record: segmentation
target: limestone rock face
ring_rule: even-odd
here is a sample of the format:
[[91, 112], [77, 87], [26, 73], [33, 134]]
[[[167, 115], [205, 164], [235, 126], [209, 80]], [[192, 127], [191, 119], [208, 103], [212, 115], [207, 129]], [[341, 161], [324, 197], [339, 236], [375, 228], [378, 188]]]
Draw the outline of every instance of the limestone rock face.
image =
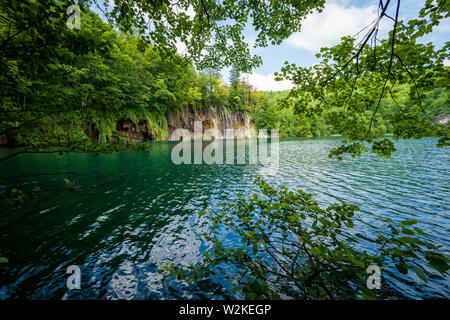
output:
[[[201, 122], [201, 137], [206, 138], [213, 136], [219, 138], [227, 137], [227, 129], [233, 129], [233, 138], [257, 137], [254, 128], [254, 124], [245, 113], [230, 113], [224, 109], [211, 107], [198, 110], [194, 110], [191, 105], [182, 109], [175, 114], [167, 115], [163, 121], [164, 127], [163, 131], [168, 130], [161, 136], [161, 127], [159, 134], [156, 134], [147, 119], [140, 119], [135, 122], [129, 119], [121, 119], [117, 121], [115, 129], [126, 141], [135, 142], [141, 142], [159, 140], [181, 140], [173, 133], [178, 129], [183, 129], [191, 132], [191, 138], [200, 138], [194, 136], [194, 125], [196, 121]], [[94, 123], [86, 123], [79, 126], [90, 140], [95, 144], [100, 143], [100, 131]], [[4, 135], [0, 137], [0, 145], [14, 146], [18, 144], [13, 139]]]
[[254, 125], [246, 114], [240, 113], [229, 113], [222, 109], [211, 107], [195, 111], [190, 107], [181, 109], [177, 114], [167, 116], [169, 140], [179, 140], [172, 136], [176, 129], [184, 129], [194, 134], [194, 122], [197, 121], [201, 122], [202, 132], [202, 136], [208, 136], [208, 130], [210, 130], [210, 135], [215, 136], [216, 132], [219, 137], [225, 137], [227, 134], [226, 129], [234, 129], [233, 136], [236, 138], [241, 138], [255, 136], [254, 131], [252, 134], [251, 130]]
[[98, 143], [99, 135], [99, 131], [100, 130], [96, 129], [95, 124], [91, 123], [87, 123], [89, 124], [85, 124], [81, 125], [81, 127], [83, 130], [83, 131], [89, 138], [93, 143]]
[[116, 127], [117, 132], [123, 136], [125, 140], [135, 142], [140, 142], [156, 140], [152, 132], [149, 128], [147, 120], [140, 120], [134, 123], [130, 120], [126, 119], [122, 119], [117, 122]]

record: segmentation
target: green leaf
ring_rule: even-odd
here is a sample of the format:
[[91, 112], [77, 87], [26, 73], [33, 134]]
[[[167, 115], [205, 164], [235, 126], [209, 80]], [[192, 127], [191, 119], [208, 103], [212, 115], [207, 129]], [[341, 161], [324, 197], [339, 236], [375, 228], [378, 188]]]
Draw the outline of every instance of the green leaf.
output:
[[354, 225], [353, 221], [350, 220], [344, 224], [349, 228], [353, 228], [354, 226]]
[[407, 236], [403, 236], [396, 239], [403, 243], [411, 243], [415, 241], [415, 239]]
[[404, 225], [412, 225], [417, 224], [417, 220], [415, 219], [411, 219], [413, 220], [404, 220], [400, 222]]
[[408, 272], [408, 266], [403, 262], [399, 262], [401, 263], [396, 264], [396, 267], [399, 272], [404, 275], [406, 275]]
[[429, 261], [429, 265], [433, 268], [440, 272], [441, 274], [445, 274], [449, 269], [449, 266], [447, 262], [441, 259], [434, 257], [433, 257], [426, 259]]
[[410, 235], [414, 235], [414, 231], [411, 230], [407, 228], [402, 228], [402, 233]]
[[417, 227], [412, 228], [419, 234], [423, 236], [424, 235], [426, 235], [426, 233], [421, 229]]
[[427, 278], [425, 274], [419, 267], [415, 266], [414, 265], [414, 270], [417, 276], [422, 280], [427, 283], [428, 282]]
[[309, 252], [317, 256], [321, 255], [322, 253], [322, 251], [320, 249], [316, 248], [309, 248]]

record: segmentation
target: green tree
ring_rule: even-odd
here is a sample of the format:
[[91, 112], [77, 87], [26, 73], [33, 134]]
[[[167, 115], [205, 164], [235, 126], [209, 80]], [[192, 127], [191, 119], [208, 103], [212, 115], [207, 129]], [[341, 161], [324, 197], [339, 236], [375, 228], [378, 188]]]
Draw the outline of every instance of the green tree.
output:
[[[354, 156], [368, 150], [366, 144], [372, 144], [372, 152], [388, 157], [395, 149], [393, 141], [382, 137], [388, 127], [392, 131], [394, 139], [405, 138], [420, 138], [426, 136], [440, 137], [438, 146], [448, 146], [450, 137], [449, 127], [438, 123], [432, 117], [432, 108], [424, 103], [425, 94], [437, 86], [448, 90], [450, 84], [449, 77], [450, 68], [443, 65], [443, 61], [449, 58], [450, 41], [437, 51], [431, 43], [423, 44], [419, 42], [420, 37], [433, 31], [443, 18], [450, 16], [450, 5], [448, 1], [425, 1], [418, 18], [402, 23], [399, 16], [401, 1], [379, 1], [380, 12], [377, 20], [367, 26], [368, 30], [363, 39], [357, 43], [355, 38], [349, 37], [342, 38], [341, 43], [331, 48], [322, 48], [316, 56], [321, 59], [320, 63], [311, 67], [301, 67], [287, 63], [277, 75], [277, 79], [291, 79], [296, 86], [290, 93], [289, 98], [295, 104], [297, 112], [312, 119], [332, 110], [331, 125], [349, 139], [341, 146], [331, 151], [329, 155], [341, 157], [342, 153], [349, 153]], [[395, 88], [409, 88], [409, 98], [406, 105], [395, 103], [384, 120], [388, 122], [376, 129], [377, 116], [382, 113], [384, 99], [389, 97], [395, 100]], [[380, 41], [377, 37], [380, 20], [392, 20], [393, 26], [388, 38]], [[392, 5], [395, 9], [395, 15], [391, 16], [386, 12]], [[369, 43], [375, 43], [377, 47], [371, 47]], [[447, 103], [445, 114], [449, 111]]]
[[151, 43], [164, 52], [170, 51], [175, 52], [177, 39], [187, 46], [187, 55], [202, 70], [209, 68], [219, 69], [224, 66], [234, 66], [237, 70], [247, 72], [263, 63], [258, 55], [251, 55], [247, 42], [243, 34], [244, 28], [247, 24], [251, 24], [257, 35], [255, 46], [260, 47], [265, 47], [270, 44], [279, 44], [293, 33], [299, 31], [301, 27], [301, 22], [312, 9], [323, 9], [324, 0], [289, 0], [280, 2], [275, 0], [265, 1], [235, 0], [219, 2], [212, 0], [181, 0], [174, 2], [159, 0], [152, 1], [138, 0], [131, 1], [125, 0], [114, 0], [114, 6], [110, 6], [108, 1], [94, 0], [83, 0], [79, 2], [89, 5], [95, 4], [102, 9], [105, 15], [123, 31], [135, 30], [144, 43]]

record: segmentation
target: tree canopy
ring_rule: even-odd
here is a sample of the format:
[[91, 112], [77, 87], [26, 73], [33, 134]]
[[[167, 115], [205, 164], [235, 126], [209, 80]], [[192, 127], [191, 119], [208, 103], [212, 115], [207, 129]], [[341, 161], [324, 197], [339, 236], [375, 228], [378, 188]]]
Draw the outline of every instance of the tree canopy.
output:
[[[135, 144], [124, 141], [116, 131], [117, 120], [126, 119], [135, 123], [143, 119], [151, 129], [153, 135], [152, 140], [166, 139], [168, 134], [166, 116], [188, 106], [196, 110], [213, 106], [236, 112], [246, 110], [245, 92], [240, 89], [241, 83], [231, 91], [213, 68], [198, 73], [190, 61], [170, 51], [163, 53], [156, 44], [142, 45], [142, 39], [134, 33], [120, 31], [104, 21], [86, 6], [82, 12], [81, 30], [66, 27], [67, 16], [66, 9], [72, 1], [37, 1], [25, 0], [21, 2], [3, 3], [0, 10], [0, 137], [13, 145], [25, 146], [25, 149], [0, 160], [6, 160], [15, 155], [30, 152], [111, 152], [126, 148], [146, 148], [145, 144]], [[85, 133], [87, 125], [90, 131], [98, 131], [98, 140], [93, 143]], [[51, 151], [49, 147], [58, 147]]]
[[325, 0], [291, 0], [283, 1], [271, 0], [267, 1], [249, 0], [229, 0], [220, 2], [212, 0], [179, 0], [175, 1], [159, 0], [114, 0], [111, 7], [110, 1], [92, 0], [84, 0], [79, 2], [85, 5], [94, 5], [104, 12], [105, 16], [118, 26], [122, 31], [136, 30], [142, 40], [155, 46], [162, 50], [174, 51], [178, 40], [186, 45], [189, 58], [198, 64], [200, 69], [211, 68], [219, 69], [224, 66], [233, 66], [240, 71], [249, 71], [258, 66], [262, 63], [261, 58], [251, 54], [243, 32], [245, 27], [249, 24], [257, 33], [255, 47], [265, 47], [269, 45], [279, 44], [293, 33], [300, 30], [302, 20], [314, 9], [322, 10]]
[[[450, 88], [450, 68], [444, 66], [444, 61], [450, 57], [450, 41], [437, 50], [432, 43], [421, 44], [420, 38], [426, 34], [431, 33], [441, 20], [450, 16], [450, 2], [426, 0], [418, 18], [405, 22], [400, 20], [399, 13], [401, 1], [379, 1], [379, 13], [378, 18], [361, 31], [364, 35], [358, 43], [354, 37], [344, 37], [339, 44], [331, 48], [322, 48], [317, 56], [322, 62], [310, 67], [302, 67], [286, 62], [276, 79], [291, 79], [295, 85], [287, 100], [294, 104], [296, 111], [312, 119], [326, 112], [335, 114], [332, 118], [332, 125], [337, 128], [348, 138], [348, 142], [331, 152], [331, 156], [340, 156], [344, 153], [349, 153], [355, 156], [367, 150], [365, 142], [372, 144], [372, 152], [389, 157], [395, 146], [389, 139], [381, 139], [383, 134], [374, 127], [386, 98], [393, 102], [386, 117], [395, 139], [404, 138], [420, 138], [426, 136], [440, 136], [438, 146], [449, 146], [450, 132], [448, 126], [438, 123], [431, 114], [430, 105], [424, 102], [428, 93], [439, 87], [448, 92]], [[387, 39], [378, 39], [379, 24], [383, 18], [392, 21], [392, 28]], [[405, 87], [409, 89], [409, 98], [407, 105], [398, 100], [398, 92]], [[391, 5], [395, 8], [395, 16], [388, 15], [388, 9]], [[448, 114], [450, 102], [448, 94], [444, 103]]]
[[[31, 146], [45, 147], [58, 145], [72, 151], [99, 151], [116, 150], [117, 146], [91, 146], [77, 127], [80, 123], [93, 122], [102, 133], [101, 141], [115, 142], [113, 123], [119, 116], [133, 119], [146, 118], [159, 136], [164, 132], [164, 114], [174, 112], [183, 105], [204, 106], [225, 106], [232, 110], [246, 110], [252, 114], [259, 127], [285, 128], [285, 136], [299, 135], [304, 136], [338, 133], [348, 137], [348, 143], [330, 153], [337, 156], [347, 152], [356, 155], [367, 150], [367, 143], [372, 144], [372, 152], [388, 157], [395, 148], [391, 140], [382, 138], [385, 133], [392, 133], [395, 138], [419, 138], [425, 136], [439, 136], [439, 146], [449, 145], [449, 128], [435, 120], [435, 116], [448, 114], [449, 68], [442, 64], [449, 56], [449, 42], [437, 50], [432, 43], [423, 44], [419, 41], [422, 36], [431, 32], [449, 13], [449, 1], [425, 1], [419, 17], [406, 22], [400, 21], [399, 12], [401, 1], [379, 0], [379, 17], [358, 34], [364, 35], [358, 43], [355, 37], [346, 37], [335, 47], [322, 49], [317, 55], [322, 62], [310, 67], [301, 67], [286, 62], [276, 79], [290, 79], [295, 85], [279, 109], [265, 106], [263, 95], [253, 92], [251, 86], [239, 80], [239, 72], [248, 72], [262, 63], [260, 57], [251, 54], [244, 35], [244, 27], [251, 26], [258, 34], [254, 45], [262, 47], [279, 43], [301, 29], [302, 20], [314, 10], [322, 11], [325, 1], [272, 1], [230, 0], [218, 2], [212, 0], [146, 1], [116, 1], [84, 0], [76, 1], [82, 11], [81, 30], [66, 27], [67, 8], [74, 1], [52, 0], [24, 0], [12, 2], [1, 0], [0, 31], [1, 106], [3, 110], [0, 128], [1, 135], [13, 133], [15, 139]], [[233, 66], [232, 85], [228, 88], [211, 71]], [[378, 39], [379, 22], [384, 19], [392, 21], [392, 29], [387, 39]], [[182, 42], [186, 47], [186, 55], [177, 55], [176, 48]], [[90, 8], [100, 11], [109, 24], [102, 21]], [[441, 105], [436, 107], [430, 97], [437, 94]], [[194, 67], [205, 72], [196, 79]], [[409, 98], [405, 100], [405, 90], [409, 90]], [[40, 127], [45, 122], [51, 130]]]

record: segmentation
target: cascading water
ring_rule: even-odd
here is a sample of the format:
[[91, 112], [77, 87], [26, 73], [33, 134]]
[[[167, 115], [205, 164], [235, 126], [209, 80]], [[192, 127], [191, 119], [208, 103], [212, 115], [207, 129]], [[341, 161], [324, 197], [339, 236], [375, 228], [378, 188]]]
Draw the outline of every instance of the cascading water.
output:
[[223, 126], [224, 131], [225, 129], [229, 128], [228, 123], [228, 117], [229, 115], [226, 109], [225, 108], [222, 112]]
[[227, 114], [229, 113], [225, 114], [227, 115], [227, 129], [233, 129], [233, 123], [232, 119], [231, 114]]
[[212, 115], [211, 119], [213, 123], [213, 128], [215, 133], [214, 134], [216, 137], [216, 134], [219, 129], [219, 128], [217, 120], [217, 113], [215, 108], [214, 107], [210, 107], [210, 110]]
[[226, 129], [233, 129], [233, 124], [231, 116], [225, 108], [222, 113], [223, 125], [223, 135], [226, 136]]
[[245, 136], [248, 138], [250, 138], [250, 120], [248, 114], [245, 114]]
[[214, 129], [215, 129], [219, 130], [218, 129], [217, 119], [216, 118], [212, 118], [213, 125]]
[[218, 138], [217, 137], [219, 134], [219, 126], [217, 124], [217, 119], [215, 118], [210, 119], [212, 120], [214, 129], [214, 137]]
[[217, 115], [216, 109], [214, 107], [210, 107], [209, 109], [211, 114], [212, 114], [212, 118], [216, 118], [216, 113]]

